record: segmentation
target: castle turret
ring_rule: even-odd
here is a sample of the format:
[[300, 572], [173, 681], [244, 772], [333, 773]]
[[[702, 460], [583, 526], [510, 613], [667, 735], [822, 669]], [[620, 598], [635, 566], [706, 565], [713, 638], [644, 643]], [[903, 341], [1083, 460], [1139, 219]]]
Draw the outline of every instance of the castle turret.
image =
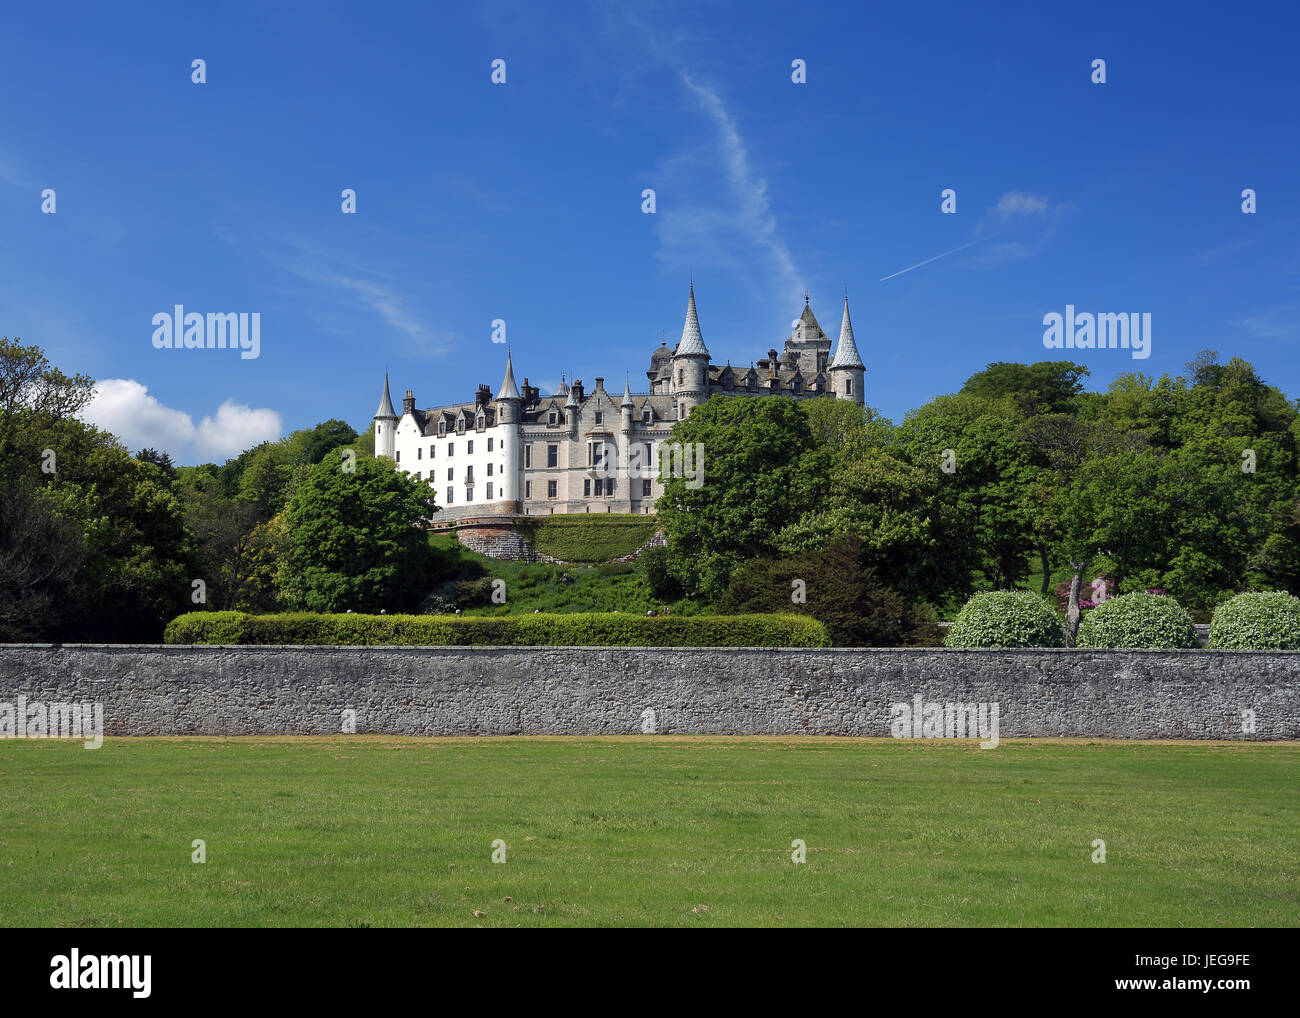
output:
[[708, 398], [708, 370], [710, 355], [704, 343], [698, 319], [692, 281], [690, 287], [687, 313], [681, 339], [673, 355], [670, 391], [674, 396], [679, 419], [685, 417], [690, 411]]
[[[503, 458], [501, 478], [499, 484], [499, 498], [508, 503], [518, 503], [522, 486], [521, 443], [519, 429], [521, 418], [522, 397], [515, 383], [510, 352], [508, 351], [504, 378], [495, 399], [498, 424], [504, 426], [499, 441]], [[506, 511], [518, 511], [518, 504], [505, 506]]]
[[846, 293], [840, 336], [836, 351], [829, 367], [832, 394], [837, 398], [851, 400], [861, 407], [864, 403], [865, 369], [854, 339]]
[[621, 430], [625, 433], [631, 432], [633, 428], [633, 423], [634, 405], [630, 391], [630, 379], [625, 379], [625, 391], [620, 405], [621, 417]]
[[579, 409], [579, 395], [581, 391], [581, 382], [575, 380], [574, 384], [569, 388], [568, 397], [564, 406], [566, 422], [571, 436], [577, 436]]
[[374, 418], [375, 455], [393, 459], [395, 455], [395, 442], [398, 419], [393, 407], [389, 387], [388, 373], [386, 371], [384, 386], [380, 404]]

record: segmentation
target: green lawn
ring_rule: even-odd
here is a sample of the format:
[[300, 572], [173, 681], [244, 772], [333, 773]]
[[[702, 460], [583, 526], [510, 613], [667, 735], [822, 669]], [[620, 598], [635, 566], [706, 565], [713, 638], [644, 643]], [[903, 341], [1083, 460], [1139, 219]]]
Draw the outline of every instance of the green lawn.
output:
[[[677, 737], [434, 739], [340, 738], [110, 739], [96, 752], [68, 742], [0, 740], [0, 921], [7, 925], [79, 926], [190, 925], [943, 925], [1224, 926], [1300, 924], [1300, 744], [1009, 742], [985, 752], [970, 743], [808, 738]], [[207, 863], [191, 863], [191, 841], [206, 840]], [[807, 863], [791, 862], [791, 841], [807, 843]], [[1095, 838], [1106, 841], [1107, 862], [1090, 862]], [[505, 864], [490, 861], [495, 839], [507, 842]]]

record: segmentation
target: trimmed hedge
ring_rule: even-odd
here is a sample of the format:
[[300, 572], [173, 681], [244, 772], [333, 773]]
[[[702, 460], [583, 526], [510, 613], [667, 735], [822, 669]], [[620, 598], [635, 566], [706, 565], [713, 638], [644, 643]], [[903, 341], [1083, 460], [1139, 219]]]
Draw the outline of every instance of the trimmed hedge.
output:
[[481, 617], [291, 613], [275, 615], [252, 615], [228, 610], [182, 614], [167, 625], [164, 638], [167, 644], [521, 646], [706, 646], [827, 647], [831, 645], [825, 626], [813, 618], [800, 615], [682, 616], [642, 616], [620, 613], [539, 614], [497, 617]]
[[1285, 592], [1252, 592], [1240, 594], [1215, 609], [1210, 626], [1208, 646], [1213, 649], [1263, 650], [1300, 650], [1300, 599]]
[[946, 636], [945, 645], [949, 647], [983, 648], [1064, 647], [1064, 634], [1059, 616], [1045, 598], [1028, 590], [1000, 590], [974, 594], [961, 610]]
[[1079, 648], [1145, 649], [1197, 648], [1199, 644], [1191, 616], [1172, 597], [1135, 592], [1107, 600], [1087, 612], [1081, 622], [1076, 643]]

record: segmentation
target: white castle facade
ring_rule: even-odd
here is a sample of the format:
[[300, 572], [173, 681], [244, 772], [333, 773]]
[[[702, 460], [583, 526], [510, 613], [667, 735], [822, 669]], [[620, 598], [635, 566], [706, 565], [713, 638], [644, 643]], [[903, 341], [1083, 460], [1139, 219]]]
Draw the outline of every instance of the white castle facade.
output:
[[651, 357], [648, 392], [633, 393], [628, 382], [620, 399], [608, 393], [600, 376], [589, 393], [579, 379], [545, 396], [526, 379], [517, 386], [509, 352], [503, 382], [494, 397], [487, 385], [479, 385], [475, 401], [419, 410], [408, 388], [399, 417], [391, 400], [387, 378], [374, 422], [375, 454], [394, 459], [401, 469], [433, 486], [443, 515], [454, 518], [496, 515], [606, 512], [650, 514], [663, 488], [658, 477], [659, 444], [672, 440], [673, 425], [714, 394], [796, 398], [837, 398], [863, 405], [865, 370], [854, 339], [846, 296], [838, 344], [832, 358], [830, 341], [817, 322], [808, 301], [781, 354], [774, 349], [746, 370], [713, 365], [700, 329], [692, 283], [682, 337], [674, 350], [662, 344]]

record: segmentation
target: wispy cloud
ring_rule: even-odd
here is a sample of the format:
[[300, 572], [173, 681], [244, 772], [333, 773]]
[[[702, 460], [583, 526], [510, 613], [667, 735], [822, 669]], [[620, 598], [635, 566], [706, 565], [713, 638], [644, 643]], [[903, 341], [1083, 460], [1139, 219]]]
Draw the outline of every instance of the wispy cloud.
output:
[[977, 221], [973, 231], [974, 239], [965, 244], [929, 258], [881, 278], [883, 282], [969, 248], [982, 241], [990, 241], [1005, 234], [1019, 232], [1019, 238], [1005, 240], [991, 245], [970, 263], [984, 268], [1026, 259], [1036, 254], [1042, 242], [1054, 233], [1056, 220], [1066, 205], [1052, 205], [1045, 196], [1014, 190], [1007, 192]]
[[1293, 341], [1300, 339], [1300, 329], [1297, 325], [1300, 315], [1296, 308], [1268, 308], [1236, 319], [1230, 323], [1232, 327], [1244, 332], [1257, 339]]

